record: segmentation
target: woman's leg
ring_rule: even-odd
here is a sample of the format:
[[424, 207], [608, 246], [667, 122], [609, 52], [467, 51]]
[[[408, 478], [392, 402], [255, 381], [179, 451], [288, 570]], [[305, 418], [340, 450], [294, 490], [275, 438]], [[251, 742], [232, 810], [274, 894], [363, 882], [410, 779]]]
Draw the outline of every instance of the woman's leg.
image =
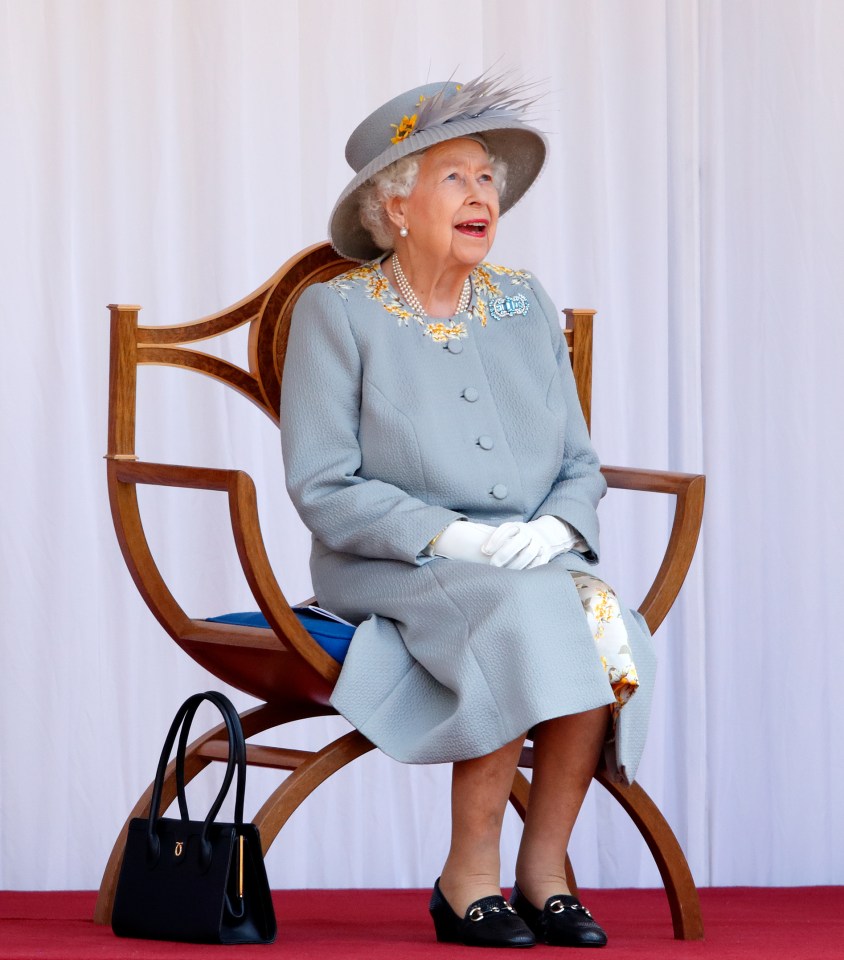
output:
[[500, 894], [500, 837], [503, 818], [524, 739], [523, 735], [491, 754], [475, 759], [457, 762], [453, 765], [451, 846], [440, 880], [440, 889], [453, 910], [461, 917], [472, 902], [483, 897]]
[[573, 826], [598, 763], [610, 718], [609, 707], [600, 708], [543, 722], [536, 727], [534, 738], [534, 767], [523, 835], [516, 864], [516, 878], [520, 889], [530, 902], [541, 909], [549, 896], [569, 892], [565, 875], [565, 857]]

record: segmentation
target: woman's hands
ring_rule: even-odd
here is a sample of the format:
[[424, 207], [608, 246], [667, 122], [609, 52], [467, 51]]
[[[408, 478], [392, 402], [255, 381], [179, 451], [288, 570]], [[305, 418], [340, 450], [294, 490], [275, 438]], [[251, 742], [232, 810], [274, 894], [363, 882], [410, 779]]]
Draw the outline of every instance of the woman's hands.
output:
[[507, 522], [499, 526], [483, 546], [483, 552], [489, 556], [490, 565], [514, 569], [527, 569], [546, 564], [555, 557], [572, 549], [582, 541], [579, 534], [567, 523], [554, 516], [546, 515], [527, 522]]
[[437, 556], [521, 570], [543, 565], [552, 559], [582, 543], [579, 533], [566, 522], [550, 515], [541, 517], [529, 522], [506, 522], [497, 527], [470, 521], [456, 521], [448, 526], [432, 544], [431, 552]]
[[469, 521], [459, 520], [451, 523], [431, 544], [430, 549], [433, 555], [445, 558], [480, 563], [489, 563], [489, 556], [482, 552], [482, 548], [496, 528], [486, 524]]

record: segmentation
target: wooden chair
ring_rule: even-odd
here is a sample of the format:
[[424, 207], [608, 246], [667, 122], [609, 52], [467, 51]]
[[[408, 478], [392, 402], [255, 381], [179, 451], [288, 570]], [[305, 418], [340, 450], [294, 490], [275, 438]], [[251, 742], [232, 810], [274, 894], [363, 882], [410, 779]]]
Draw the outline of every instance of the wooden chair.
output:
[[[323, 242], [298, 253], [254, 293], [223, 312], [180, 326], [143, 326], [138, 323], [139, 306], [111, 305], [111, 334], [107, 477], [111, 508], [118, 540], [135, 584], [160, 624], [186, 653], [220, 679], [264, 702], [242, 715], [246, 738], [292, 721], [335, 713], [328, 700], [341, 668], [303, 628], [289, 606], [272, 571], [261, 535], [253, 480], [243, 471], [143, 462], [135, 454], [136, 375], [139, 364], [160, 364], [198, 371], [241, 392], [278, 423], [280, 388], [292, 309], [308, 284], [327, 281], [351, 266]], [[137, 487], [144, 484], [220, 491], [227, 495], [236, 546], [247, 581], [270, 629], [192, 620], [174, 598], [157, 567], [147, 541], [139, 509]], [[653, 632], [661, 623], [679, 592], [694, 553], [702, 516], [705, 478], [695, 475], [604, 467], [610, 487], [673, 494], [676, 498], [675, 520], [662, 564], [640, 610]], [[314, 752], [248, 744], [248, 763], [290, 773], [265, 801], [256, 817], [266, 851], [297, 807], [334, 772], [375, 747], [358, 732], [353, 730]], [[682, 850], [658, 809], [638, 784], [628, 787], [614, 782], [599, 768], [595, 776], [630, 815], [655, 857], [668, 897], [677, 939], [701, 939], [702, 925], [697, 892]], [[566, 310], [566, 329], [580, 400], [588, 423], [590, 418], [593, 310]], [[115, 843], [104, 874], [95, 911], [95, 922], [109, 923], [129, 818], [148, 814], [151, 786], [139, 799]], [[248, 323], [248, 370], [193, 348], [191, 344], [227, 333]], [[218, 726], [196, 740], [188, 750], [186, 781], [226, 753], [224, 731]], [[517, 771], [510, 800], [523, 818], [529, 799], [529, 781]], [[172, 763], [165, 780], [164, 807], [175, 798], [175, 777]], [[532, 748], [524, 749], [520, 766], [532, 767]]]

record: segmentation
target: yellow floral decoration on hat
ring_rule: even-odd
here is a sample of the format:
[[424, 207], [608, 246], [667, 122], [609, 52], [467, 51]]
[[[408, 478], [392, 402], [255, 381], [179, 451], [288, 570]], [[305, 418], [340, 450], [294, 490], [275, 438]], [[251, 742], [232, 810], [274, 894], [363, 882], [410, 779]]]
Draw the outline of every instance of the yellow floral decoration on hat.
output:
[[[419, 115], [415, 113], [411, 116], [404, 115], [400, 124], [389, 124], [396, 132], [395, 136], [391, 138], [391, 143], [396, 144], [402, 141], [408, 137], [414, 132]], [[420, 94], [416, 104], [417, 108], [421, 106], [426, 101], [426, 97]]]
[[400, 124], [390, 124], [396, 131], [395, 136], [391, 138], [391, 143], [396, 144], [407, 138], [414, 130], [418, 116], [415, 112], [411, 117], [405, 115], [402, 119]]

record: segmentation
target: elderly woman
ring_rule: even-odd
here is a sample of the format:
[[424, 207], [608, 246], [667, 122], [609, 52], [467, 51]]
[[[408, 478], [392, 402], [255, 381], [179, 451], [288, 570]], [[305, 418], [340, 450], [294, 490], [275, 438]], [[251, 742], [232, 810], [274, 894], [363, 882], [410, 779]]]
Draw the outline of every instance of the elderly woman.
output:
[[[565, 857], [570, 834], [603, 748], [618, 777], [632, 781], [643, 744], [654, 666], [647, 627], [589, 572], [598, 559], [597, 505], [606, 488], [581, 412], [557, 310], [532, 273], [486, 263], [501, 215], [523, 195], [543, 167], [547, 146], [542, 134], [523, 123], [526, 91], [485, 76], [464, 85], [434, 82], [386, 102], [353, 132], [345, 153], [356, 174], [331, 214], [330, 235], [336, 250], [363, 265], [304, 291], [293, 316], [283, 384], [282, 439], [288, 490], [313, 539], [311, 571], [318, 602], [358, 625], [331, 702], [386, 754], [406, 763], [453, 762], [451, 847], [429, 904], [438, 940], [490, 946], [603, 945], [607, 936], [566, 886]], [[499, 852], [501, 823], [525, 736], [534, 739], [534, 773], [512, 898], [501, 897]]]

